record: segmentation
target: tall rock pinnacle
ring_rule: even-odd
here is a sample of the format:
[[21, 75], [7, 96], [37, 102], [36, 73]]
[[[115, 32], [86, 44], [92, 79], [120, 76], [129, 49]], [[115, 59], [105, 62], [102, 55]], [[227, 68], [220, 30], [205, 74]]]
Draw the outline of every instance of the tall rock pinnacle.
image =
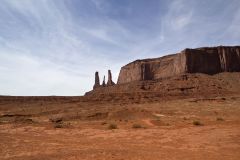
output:
[[105, 79], [105, 75], [103, 79], [102, 86], [105, 87], [106, 86]]
[[100, 87], [100, 84], [99, 75], [97, 71], [95, 73], [95, 83], [93, 87], [93, 89]]
[[111, 70], [108, 70], [108, 77], [107, 86], [110, 86], [116, 84], [112, 81], [112, 77]]

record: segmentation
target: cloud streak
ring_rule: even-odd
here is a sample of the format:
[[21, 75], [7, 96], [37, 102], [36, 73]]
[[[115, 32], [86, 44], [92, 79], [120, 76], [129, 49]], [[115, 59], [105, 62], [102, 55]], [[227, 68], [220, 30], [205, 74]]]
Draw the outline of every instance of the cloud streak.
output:
[[108, 68], [112, 70], [115, 82], [121, 66], [133, 60], [142, 58], [157, 57], [176, 52], [187, 47], [196, 47], [218, 45], [235, 45], [239, 43], [240, 33], [238, 28], [240, 21], [240, 12], [239, 8], [240, 2], [236, 0], [225, 1], [221, 0], [211, 1], [200, 1], [194, 0], [190, 1], [182, 0], [165, 1], [157, 0], [148, 1], [142, 0], [123, 1], [91, 0], [84, 0], [80, 1], [72, 0], [65, 1], [65, 0], [52, 1], [46, 0], [2, 0], [0, 8], [0, 94], [11, 95], [81, 95], [85, 92], [91, 89], [94, 81], [94, 72], [98, 70], [101, 76], [106, 75]]

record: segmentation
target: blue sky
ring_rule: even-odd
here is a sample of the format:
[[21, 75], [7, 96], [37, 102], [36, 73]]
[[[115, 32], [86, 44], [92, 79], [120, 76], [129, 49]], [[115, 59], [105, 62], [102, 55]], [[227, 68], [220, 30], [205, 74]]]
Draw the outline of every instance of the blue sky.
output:
[[177, 52], [185, 48], [192, 48], [204, 46], [231, 45], [239, 45], [240, 35], [240, 0], [204, 0], [0, 0], [0, 95], [82, 95], [87, 91], [91, 90], [94, 82], [94, 71], [99, 70], [101, 80], [103, 75], [107, 75], [107, 70], [111, 68], [114, 80], [116, 82], [120, 67], [134, 60], [143, 58], [158, 57]]

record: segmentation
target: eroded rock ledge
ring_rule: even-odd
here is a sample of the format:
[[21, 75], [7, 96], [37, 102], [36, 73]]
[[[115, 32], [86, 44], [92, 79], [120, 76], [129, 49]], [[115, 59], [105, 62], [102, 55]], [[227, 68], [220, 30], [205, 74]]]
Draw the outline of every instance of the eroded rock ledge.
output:
[[197, 73], [214, 74], [224, 72], [240, 72], [240, 46], [219, 46], [217, 47], [207, 47], [192, 49], [185, 49], [179, 53], [158, 58], [150, 59], [137, 60], [126, 65], [122, 67], [118, 79], [118, 84], [128, 83], [134, 81], [155, 80], [163, 78], [166, 78], [183, 74], [190, 73]]

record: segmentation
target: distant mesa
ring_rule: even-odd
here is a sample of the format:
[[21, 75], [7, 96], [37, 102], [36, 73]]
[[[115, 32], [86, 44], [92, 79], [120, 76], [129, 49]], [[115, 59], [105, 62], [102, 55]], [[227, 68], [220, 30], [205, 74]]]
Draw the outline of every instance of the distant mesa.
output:
[[[155, 80], [167, 78], [180, 75], [195, 73], [202, 73], [211, 75], [223, 72], [240, 72], [240, 46], [219, 46], [217, 47], [205, 47], [193, 49], [185, 49], [179, 53], [173, 54], [158, 58], [138, 60], [132, 62], [122, 67], [119, 74], [117, 84], [123, 84], [132, 82], [136, 81], [140, 81]], [[102, 85], [100, 85], [99, 76], [97, 71], [95, 74], [95, 80], [94, 89], [101, 87], [106, 87], [116, 85], [112, 80], [112, 75], [110, 70], [108, 70], [108, 80], [105, 85], [105, 75], [104, 77]]]
[[118, 79], [117, 84], [121, 84], [135, 81], [154, 80], [160, 79], [188, 73], [203, 73], [213, 75], [211, 74], [216, 74], [222, 72], [240, 72], [240, 46], [220, 46], [218, 47], [207, 47], [192, 49], [185, 49], [179, 53], [158, 58], [150, 59], [137, 60], [126, 65], [122, 67]]

